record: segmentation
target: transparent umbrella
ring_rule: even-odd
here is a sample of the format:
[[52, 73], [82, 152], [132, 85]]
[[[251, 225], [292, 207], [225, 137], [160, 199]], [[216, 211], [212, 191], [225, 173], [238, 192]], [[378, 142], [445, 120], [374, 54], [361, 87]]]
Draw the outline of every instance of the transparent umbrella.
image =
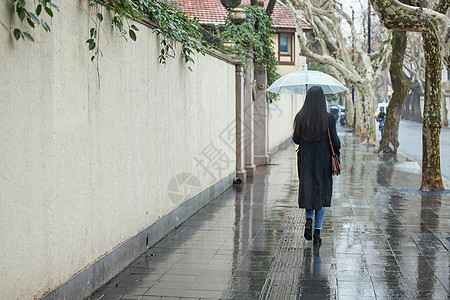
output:
[[325, 73], [319, 71], [305, 70], [303, 71], [298, 71], [287, 74], [281, 77], [272, 84], [272, 85], [266, 90], [273, 93], [282, 94], [305, 94], [308, 89], [313, 86], [320, 86], [325, 94], [333, 94], [348, 90], [343, 84], [333, 77]]

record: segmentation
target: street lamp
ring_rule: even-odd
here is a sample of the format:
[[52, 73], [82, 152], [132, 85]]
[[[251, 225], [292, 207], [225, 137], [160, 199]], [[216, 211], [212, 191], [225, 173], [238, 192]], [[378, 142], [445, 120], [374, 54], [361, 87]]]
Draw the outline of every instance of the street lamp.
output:
[[[355, 43], [353, 33], [352, 35], [352, 63], [354, 63], [354, 62], [355, 50], [354, 52]], [[352, 86], [352, 102], [354, 105], [355, 101], [355, 89], [353, 84]], [[352, 9], [352, 23], [354, 23], [354, 10], [352, 6], [349, 7]], [[354, 24], [353, 25], [354, 27]]]

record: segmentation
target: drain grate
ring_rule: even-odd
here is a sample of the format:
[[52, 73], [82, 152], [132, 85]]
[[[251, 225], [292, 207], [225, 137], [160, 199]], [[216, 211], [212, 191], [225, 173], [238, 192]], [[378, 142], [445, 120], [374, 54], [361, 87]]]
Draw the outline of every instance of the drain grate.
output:
[[419, 250], [424, 251], [450, 252], [450, 233], [446, 233], [438, 232], [440, 233], [426, 232], [411, 232], [409, 233]]

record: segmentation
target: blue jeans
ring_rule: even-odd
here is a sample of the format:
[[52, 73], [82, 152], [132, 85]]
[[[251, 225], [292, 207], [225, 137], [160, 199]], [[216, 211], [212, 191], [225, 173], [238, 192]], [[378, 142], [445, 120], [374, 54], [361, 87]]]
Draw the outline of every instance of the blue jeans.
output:
[[315, 219], [314, 228], [317, 229], [322, 229], [322, 223], [324, 215], [325, 209], [323, 206], [321, 210], [305, 209], [306, 214], [306, 218], [311, 218], [312, 220], [313, 216], [313, 215], [315, 211]]

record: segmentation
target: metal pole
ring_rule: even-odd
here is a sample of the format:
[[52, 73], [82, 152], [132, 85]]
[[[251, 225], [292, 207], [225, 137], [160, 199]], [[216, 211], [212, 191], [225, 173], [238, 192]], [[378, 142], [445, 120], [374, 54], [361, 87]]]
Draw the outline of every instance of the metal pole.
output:
[[368, 2], [368, 52], [370, 55], [371, 51], [371, 13], [370, 4], [370, 0]]
[[[352, 62], [354, 65], [354, 60], [355, 50], [354, 52], [355, 42], [353, 34], [352, 36]], [[352, 86], [352, 99], [353, 105], [355, 102], [355, 89], [353, 85]], [[354, 24], [354, 10], [352, 7], [352, 21]]]

